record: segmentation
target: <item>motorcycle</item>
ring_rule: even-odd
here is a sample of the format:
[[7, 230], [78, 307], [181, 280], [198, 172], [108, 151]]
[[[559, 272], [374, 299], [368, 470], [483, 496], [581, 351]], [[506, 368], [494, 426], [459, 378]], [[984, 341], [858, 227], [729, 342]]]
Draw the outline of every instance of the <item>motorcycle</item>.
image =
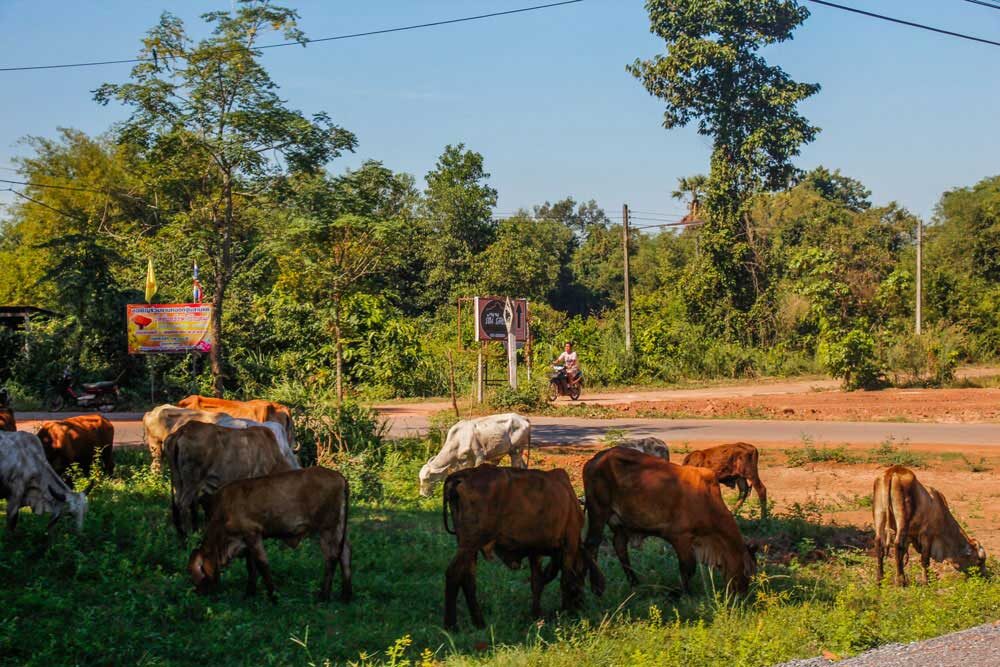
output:
[[582, 391], [583, 381], [582, 371], [575, 381], [571, 381], [564, 365], [553, 365], [552, 368], [554, 372], [550, 377], [549, 386], [549, 400], [554, 401], [559, 396], [569, 396], [571, 400], [578, 400]]
[[65, 407], [96, 408], [102, 412], [111, 412], [116, 407], [119, 399], [119, 388], [116, 381], [104, 381], [93, 383], [83, 383], [78, 390], [73, 387], [73, 380], [69, 370], [66, 370], [47, 402], [50, 411], [59, 411]]

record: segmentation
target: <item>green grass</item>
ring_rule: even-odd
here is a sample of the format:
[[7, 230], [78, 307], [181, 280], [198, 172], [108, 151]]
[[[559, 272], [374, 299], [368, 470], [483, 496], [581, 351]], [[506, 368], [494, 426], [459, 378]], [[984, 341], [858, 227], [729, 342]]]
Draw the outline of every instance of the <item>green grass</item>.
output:
[[869, 457], [869, 462], [885, 466], [923, 467], [927, 465], [927, 455], [910, 450], [908, 441], [904, 440], [897, 445], [894, 436], [890, 436], [872, 451]]
[[852, 455], [844, 445], [833, 447], [825, 445], [816, 446], [811, 437], [803, 434], [801, 447], [786, 449], [787, 466], [798, 467], [811, 463], [829, 462], [840, 463], [855, 463], [859, 461], [859, 457]]
[[348, 605], [315, 601], [321, 570], [318, 546], [306, 541], [294, 552], [272, 541], [267, 546], [280, 601], [272, 606], [263, 593], [249, 601], [242, 598], [246, 572], [240, 561], [224, 572], [221, 589], [209, 598], [195, 595], [184, 571], [190, 545], [182, 548], [169, 524], [167, 480], [148, 474], [142, 452], [121, 452], [115, 476], [94, 487], [84, 531], [77, 536], [61, 523], [47, 541], [44, 518], [24, 512], [15, 537], [0, 532], [0, 665], [204, 665], [409, 664], [445, 662], [449, 664], [553, 665], [656, 664], [696, 667], [709, 664], [760, 665], [826, 650], [847, 654], [884, 642], [922, 638], [1000, 616], [1000, 586], [954, 575], [926, 587], [880, 590], [871, 582], [873, 566], [861, 549], [870, 536], [852, 528], [820, 525], [818, 510], [806, 506], [764, 522], [739, 520], [744, 533], [768, 552], [769, 563], [747, 599], [727, 602], [704, 570], [695, 597], [677, 597], [678, 571], [672, 549], [652, 538], [633, 557], [642, 585], [631, 591], [608, 545], [602, 550], [601, 565], [609, 580], [603, 600], [588, 594], [579, 614], [560, 614], [558, 585], [549, 585], [542, 602], [546, 618], [537, 624], [529, 617], [530, 590], [526, 571], [510, 571], [495, 562], [479, 562], [478, 586], [489, 629], [472, 630], [463, 601], [459, 603], [461, 631], [450, 636], [441, 629], [444, 570], [454, 552], [454, 538], [441, 529], [439, 499], [418, 500], [415, 482], [421, 459], [393, 457], [394, 465], [384, 474], [385, 500], [378, 504], [353, 504], [349, 531], [354, 546], [355, 600]]

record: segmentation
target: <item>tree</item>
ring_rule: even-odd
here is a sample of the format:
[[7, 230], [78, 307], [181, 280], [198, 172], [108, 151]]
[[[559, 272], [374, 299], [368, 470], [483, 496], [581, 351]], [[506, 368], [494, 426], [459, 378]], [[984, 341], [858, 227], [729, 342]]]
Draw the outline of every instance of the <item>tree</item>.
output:
[[534, 206], [534, 217], [538, 219], [554, 220], [562, 223], [574, 231], [578, 236], [585, 237], [591, 229], [599, 227], [606, 228], [610, 222], [604, 210], [598, 206], [594, 200], [578, 204], [571, 196], [551, 204], [547, 201], [543, 204]]
[[464, 144], [446, 146], [434, 169], [426, 175], [424, 215], [432, 242], [426, 245], [427, 258], [426, 293], [431, 304], [439, 305], [449, 299], [458, 285], [468, 285], [471, 280], [470, 270], [475, 256], [484, 250], [495, 239], [496, 225], [492, 219], [492, 210], [497, 201], [497, 191], [486, 183], [490, 175], [484, 168], [484, 160], [481, 154], [465, 149]]
[[677, 180], [677, 187], [671, 194], [672, 198], [682, 201], [687, 200], [689, 208], [689, 212], [692, 217], [697, 218], [701, 200], [704, 194], [708, 181], [708, 177], [702, 174], [696, 174], [688, 177], [679, 177]]
[[830, 201], [841, 203], [854, 212], [859, 212], [869, 209], [872, 205], [870, 200], [871, 192], [858, 180], [842, 175], [839, 169], [831, 172], [821, 165], [801, 176], [799, 182], [814, 190], [826, 199]]
[[176, 206], [161, 218], [159, 231], [195, 239], [208, 261], [212, 284], [212, 328], [216, 343], [211, 352], [211, 367], [216, 395], [224, 391], [224, 363], [223, 312], [228, 287], [238, 269], [255, 221], [250, 209], [276, 190], [289, 174], [317, 172], [330, 160], [355, 147], [357, 139], [322, 113], [309, 117], [286, 106], [276, 93], [277, 87], [259, 61], [258, 39], [270, 29], [305, 45], [305, 36], [296, 26], [297, 12], [260, 0], [242, 0], [233, 12], [217, 11], [201, 16], [212, 28], [211, 36], [194, 43], [181, 20], [166, 12], [147, 35], [128, 84], [104, 84], [95, 91], [95, 99], [104, 105], [116, 100], [132, 109], [132, 114], [118, 130], [119, 139], [143, 165], [155, 201], [162, 196]]
[[758, 52], [763, 47], [791, 39], [793, 30], [807, 18], [809, 12], [793, 0], [647, 0], [652, 32], [665, 40], [667, 54], [636, 61], [627, 68], [651, 94], [667, 102], [662, 123], [667, 130], [697, 121], [699, 133], [712, 138], [713, 150], [705, 200], [709, 218], [702, 232], [702, 265], [693, 267], [687, 276], [688, 303], [695, 315], [705, 317], [713, 330], [743, 331], [747, 314], [765, 287], [761, 257], [745, 209], [752, 195], [762, 190], [784, 187], [796, 172], [791, 160], [819, 131], [797, 112], [798, 103], [820, 90], [818, 85], [795, 82], [779, 67], [770, 65]]
[[550, 300], [560, 287], [560, 278], [564, 268], [570, 263], [574, 244], [573, 232], [567, 227], [553, 220], [534, 220], [524, 212], [501, 222], [497, 234], [497, 240], [478, 256], [475, 262], [477, 281], [480, 293], [516, 297], [525, 297], [534, 300]]

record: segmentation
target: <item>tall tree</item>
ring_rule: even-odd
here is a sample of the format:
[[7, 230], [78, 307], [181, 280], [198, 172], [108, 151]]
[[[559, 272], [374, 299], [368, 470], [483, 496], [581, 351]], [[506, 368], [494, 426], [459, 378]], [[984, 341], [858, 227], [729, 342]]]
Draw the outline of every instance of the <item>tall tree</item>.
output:
[[289, 108], [277, 93], [277, 86], [259, 61], [258, 39], [270, 30], [305, 45], [305, 36], [296, 24], [297, 12], [259, 0], [243, 0], [231, 11], [210, 12], [201, 16], [212, 29], [209, 37], [193, 42], [180, 18], [164, 12], [159, 23], [148, 32], [129, 83], [101, 85], [94, 98], [104, 105], [116, 100], [132, 109], [131, 117], [119, 128], [119, 138], [145, 166], [154, 196], [170, 198], [177, 206], [160, 221], [174, 235], [196, 239], [209, 264], [212, 284], [212, 328], [216, 343], [210, 354], [216, 395], [224, 391], [224, 343], [222, 323], [227, 291], [254, 225], [253, 204], [270, 194], [288, 174], [317, 172], [330, 160], [357, 145], [354, 135], [334, 124], [324, 112], [310, 117]]
[[682, 201], [687, 200], [690, 216], [697, 218], [700, 206], [708, 181], [708, 177], [702, 174], [696, 174], [691, 176], [678, 178], [676, 188], [672, 191], [671, 196], [675, 199]]
[[449, 299], [458, 285], [469, 285], [471, 279], [470, 271], [475, 256], [483, 251], [495, 239], [496, 225], [492, 219], [492, 210], [497, 201], [497, 191], [488, 185], [489, 173], [485, 171], [483, 156], [460, 145], [447, 145], [434, 169], [426, 175], [425, 214], [432, 242], [427, 245], [427, 294], [434, 305], [439, 305]]
[[698, 132], [713, 139], [711, 169], [705, 201], [710, 218], [702, 232], [703, 264], [687, 274], [688, 304], [714, 329], [742, 333], [747, 314], [764, 288], [760, 254], [745, 209], [754, 192], [786, 186], [796, 171], [791, 162], [803, 144], [810, 142], [819, 131], [797, 112], [797, 104], [819, 90], [819, 85], [793, 81], [780, 67], [771, 65], [758, 53], [763, 47], [791, 39], [793, 30], [808, 17], [808, 11], [793, 0], [646, 0], [652, 32], [663, 39], [668, 53], [645, 60], [637, 60], [627, 68], [653, 94], [666, 102], [663, 125], [669, 130], [697, 120]]

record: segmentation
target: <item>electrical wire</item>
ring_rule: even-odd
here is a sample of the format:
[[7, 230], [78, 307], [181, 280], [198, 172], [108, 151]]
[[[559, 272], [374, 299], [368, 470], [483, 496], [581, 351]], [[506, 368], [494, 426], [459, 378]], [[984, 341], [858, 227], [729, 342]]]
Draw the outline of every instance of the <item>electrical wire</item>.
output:
[[983, 0], [963, 0], [966, 2], [979, 5], [993, 9], [1000, 10], [1000, 5], [991, 2], [987, 2]]
[[1000, 46], [1000, 42], [956, 32], [875, 13], [847, 6], [834, 3], [827, 0], [807, 0], [814, 3], [878, 19], [950, 36], [991, 45], [996, 46]]
[[[253, 50], [269, 49], [351, 39], [420, 29], [480, 20], [534, 11], [583, 2], [583, 0], [564, 0], [562, 1], [497, 12], [397, 27], [319, 38], [265, 45], [253, 47]], [[123, 59], [43, 65], [0, 67], [0, 72], [62, 69], [148, 62], [154, 61], [154, 58], [131, 58]], [[168, 55], [160, 56], [164, 59], [173, 59], [178, 56]]]

